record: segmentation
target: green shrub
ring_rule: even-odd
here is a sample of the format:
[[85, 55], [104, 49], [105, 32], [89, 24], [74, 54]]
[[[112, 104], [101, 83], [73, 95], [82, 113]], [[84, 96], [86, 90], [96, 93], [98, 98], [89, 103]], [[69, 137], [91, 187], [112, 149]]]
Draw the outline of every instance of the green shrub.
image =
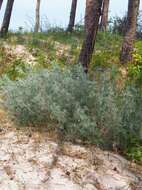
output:
[[137, 161], [141, 164], [142, 162], [142, 146], [138, 146], [137, 148], [136, 146], [131, 148], [130, 148], [127, 153], [128, 158], [134, 161], [136, 160]]
[[93, 56], [92, 61], [90, 66], [91, 70], [95, 70], [93, 69], [97, 66], [106, 68], [110, 67], [115, 64], [118, 64], [119, 62], [119, 58], [121, 42], [122, 42], [122, 37], [117, 34], [113, 34], [109, 32], [99, 32], [97, 36], [96, 45], [96, 50], [94, 55]]
[[124, 36], [126, 32], [127, 26], [127, 16], [126, 15], [122, 17], [122, 18], [117, 16], [111, 19], [112, 24], [111, 29], [112, 32], [115, 33], [119, 34]]
[[133, 62], [129, 64], [128, 69], [128, 76], [129, 76], [131, 81], [134, 82], [139, 86], [141, 86], [142, 82], [142, 55], [136, 52], [135, 52], [133, 56]]
[[25, 77], [30, 70], [31, 70], [32, 66], [31, 66], [27, 64], [21, 59], [18, 58], [16, 59], [11, 62], [11, 64], [9, 64], [5, 70], [5, 71], [4, 75], [5, 74], [12, 80], [16, 80], [17, 78], [21, 78]]
[[133, 139], [136, 139], [139, 144], [142, 138], [140, 132], [142, 128], [142, 98], [139, 92], [133, 87], [128, 87], [120, 90], [116, 86], [115, 80], [110, 75], [111, 72], [101, 72], [97, 80], [91, 81], [84, 73], [82, 68], [78, 66], [72, 66], [71, 68], [61, 69], [56, 66], [50, 70], [42, 70], [35, 73], [31, 73], [27, 78], [16, 81], [10, 81], [5, 84], [3, 88], [4, 92], [4, 105], [20, 124], [25, 125], [39, 125], [48, 124], [52, 123], [52, 127], [57, 126], [57, 129], [61, 130], [66, 138], [73, 140], [77, 139], [81, 139], [88, 142], [94, 143], [103, 147], [112, 149], [114, 145], [122, 149], [127, 148], [133, 144]]

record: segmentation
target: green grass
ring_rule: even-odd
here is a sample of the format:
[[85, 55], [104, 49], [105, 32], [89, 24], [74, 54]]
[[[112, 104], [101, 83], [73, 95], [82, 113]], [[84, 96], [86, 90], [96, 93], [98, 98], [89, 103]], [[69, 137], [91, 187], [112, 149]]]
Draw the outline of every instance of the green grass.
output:
[[[41, 57], [41, 54], [46, 56], [48, 55], [50, 61], [63, 62], [66, 64], [69, 59], [68, 56], [72, 58], [72, 62], [73, 64], [77, 61], [82, 43], [83, 39], [83, 31], [79, 32], [80, 31], [76, 31], [72, 33], [66, 33], [65, 31], [59, 30], [52, 31], [52, 30], [47, 33], [30, 33], [18, 34], [20, 33], [11, 34], [8, 38], [9, 43], [21, 44], [25, 44], [30, 50], [34, 49], [38, 49], [38, 53], [39, 51], [42, 52], [37, 55], [37, 56]], [[117, 62], [118, 62], [118, 60], [122, 38], [118, 35], [117, 34], [105, 33], [99, 32], [97, 38], [95, 49], [96, 53], [94, 55], [92, 60], [92, 64], [97, 66], [100, 65], [106, 65], [110, 63], [111, 64]], [[57, 43], [61, 44], [61, 47], [59, 47], [60, 50], [62, 47], [66, 47], [70, 48], [66, 55], [62, 55], [62, 58], [57, 56], [56, 53], [58, 50], [58, 46], [57, 48], [56, 45]], [[90, 69], [93, 69], [92, 65]]]
[[[40, 33], [19, 33], [21, 32], [14, 33], [10, 33], [4, 41], [13, 45], [20, 44], [25, 45], [30, 52], [36, 59], [38, 63], [37, 67], [42, 68], [50, 68], [51, 62], [55, 62], [64, 67], [64, 66], [77, 63], [78, 58], [80, 51], [83, 39], [84, 34], [82, 28], [81, 30], [77, 29], [72, 33], [68, 33], [60, 28], [51, 28], [48, 32]], [[109, 32], [98, 32], [95, 48], [95, 51], [93, 55], [92, 61], [90, 65], [90, 73], [92, 74], [96, 68], [100, 67], [105, 68], [111, 68], [112, 65], [116, 65], [121, 66], [119, 63], [119, 58], [121, 47], [122, 42], [122, 38], [120, 35]], [[142, 40], [137, 40], [135, 45], [137, 52], [141, 54], [142, 50]]]

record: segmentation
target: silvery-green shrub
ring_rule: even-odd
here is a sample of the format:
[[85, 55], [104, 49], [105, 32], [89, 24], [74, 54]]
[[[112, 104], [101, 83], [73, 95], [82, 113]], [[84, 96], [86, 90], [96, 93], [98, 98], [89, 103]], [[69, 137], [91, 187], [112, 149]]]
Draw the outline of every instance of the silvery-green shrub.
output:
[[133, 141], [141, 142], [141, 137], [140, 132], [142, 129], [142, 100], [140, 92], [136, 88], [128, 86], [120, 90], [116, 86], [115, 81], [111, 80], [106, 74], [102, 73], [99, 80], [90, 80], [83, 71], [82, 66], [74, 66], [70, 68], [61, 69], [56, 66], [50, 70], [41, 70], [37, 72], [30, 73], [28, 77], [17, 81], [8, 81], [3, 88], [4, 94], [5, 95], [4, 104], [12, 116], [14, 116], [15, 120], [22, 125], [36, 125], [41, 126], [46, 124], [47, 126], [52, 123], [53, 128], [56, 126], [62, 133], [66, 137], [74, 140], [79, 139], [109, 148], [116, 146], [122, 148], [127, 148]]

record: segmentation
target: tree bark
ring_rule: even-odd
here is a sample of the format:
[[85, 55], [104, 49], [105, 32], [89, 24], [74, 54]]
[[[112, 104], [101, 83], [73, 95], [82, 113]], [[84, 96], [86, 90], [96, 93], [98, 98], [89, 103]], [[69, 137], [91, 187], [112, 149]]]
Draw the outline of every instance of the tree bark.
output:
[[109, 6], [110, 0], [103, 0], [103, 4], [102, 13], [100, 27], [102, 31], [106, 31], [108, 26], [108, 20]]
[[40, 5], [41, 1], [39, 0], [37, 0], [36, 7], [36, 14], [35, 23], [35, 27], [34, 31], [37, 32], [39, 32], [40, 28]]
[[0, 11], [2, 6], [3, 0], [0, 0]]
[[3, 21], [1, 29], [1, 34], [0, 32], [1, 36], [2, 36], [6, 34], [7, 34], [9, 27], [11, 17], [13, 6], [14, 0], [8, 0], [7, 3], [5, 12]]
[[92, 56], [94, 49], [96, 38], [97, 32], [98, 30], [101, 13], [102, 4], [103, 0], [86, 0], [86, 4], [85, 19], [85, 37], [80, 54], [79, 59], [79, 63], [81, 63], [83, 67], [85, 72], [87, 73], [88, 71], [88, 67], [92, 58]]
[[75, 24], [75, 20], [77, 5], [77, 0], [72, 0], [71, 12], [70, 13], [70, 18], [67, 30], [67, 32], [72, 32]]
[[126, 33], [124, 38], [121, 52], [120, 56], [120, 60], [121, 64], [124, 64], [132, 61], [132, 57], [134, 45], [135, 35], [136, 37], [137, 20], [138, 14], [140, 2], [140, 0], [129, 0], [128, 7], [127, 22], [127, 26]]

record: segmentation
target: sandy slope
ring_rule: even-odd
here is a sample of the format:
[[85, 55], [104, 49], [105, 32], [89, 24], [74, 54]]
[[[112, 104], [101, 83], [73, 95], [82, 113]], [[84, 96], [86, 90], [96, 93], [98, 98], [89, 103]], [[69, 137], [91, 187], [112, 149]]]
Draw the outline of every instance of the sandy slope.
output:
[[7, 129], [3, 129], [0, 134], [0, 189], [5, 190], [96, 190], [125, 190], [142, 189], [142, 182], [140, 178], [142, 177], [142, 171], [140, 167], [138, 168], [134, 167], [136, 172], [130, 172], [130, 163], [123, 158], [117, 155], [107, 152], [102, 151], [94, 147], [89, 148], [71, 144], [70, 143], [58, 144], [56, 140], [50, 136], [47, 132], [41, 133], [41, 132], [26, 130], [17, 130], [8, 126], [9, 125], [7, 122]]

